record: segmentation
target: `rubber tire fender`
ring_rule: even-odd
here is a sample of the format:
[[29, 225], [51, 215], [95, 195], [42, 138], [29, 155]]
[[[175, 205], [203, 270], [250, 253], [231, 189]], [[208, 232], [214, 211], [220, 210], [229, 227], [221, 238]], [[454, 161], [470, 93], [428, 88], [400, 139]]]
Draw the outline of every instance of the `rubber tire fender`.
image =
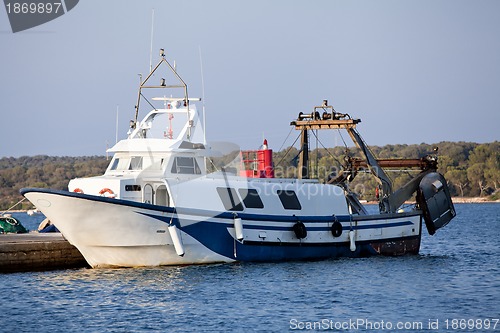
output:
[[332, 236], [336, 238], [341, 236], [342, 234], [342, 226], [340, 222], [338, 221], [336, 221], [332, 224], [331, 229]]
[[301, 222], [299, 221], [293, 225], [293, 230], [295, 234], [295, 235], [298, 239], [302, 239], [307, 237], [307, 231], [306, 226]]

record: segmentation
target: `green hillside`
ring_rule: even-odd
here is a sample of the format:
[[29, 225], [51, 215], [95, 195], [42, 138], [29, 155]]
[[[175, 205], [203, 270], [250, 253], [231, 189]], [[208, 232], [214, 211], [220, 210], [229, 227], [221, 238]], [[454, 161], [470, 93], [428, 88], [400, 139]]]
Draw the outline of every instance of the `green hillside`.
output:
[[[403, 145], [370, 146], [371, 150], [377, 158], [420, 158], [433, 151], [434, 147], [439, 147], [438, 164], [438, 171], [446, 176], [452, 196], [470, 197], [487, 196], [494, 200], [500, 197], [498, 190], [500, 183], [500, 142], [496, 141], [492, 143], [481, 144], [465, 142], [443, 142], [435, 144]], [[318, 149], [310, 152], [310, 172], [314, 178], [325, 179], [331, 171], [340, 170], [346, 155], [346, 147], [336, 147], [327, 149]], [[299, 151], [293, 147], [274, 154], [274, 161], [278, 176], [292, 177], [296, 175], [296, 157]], [[360, 195], [361, 199], [370, 200], [375, 200], [375, 189], [377, 182], [370, 173], [362, 173], [357, 175], [350, 187]], [[400, 172], [387, 172], [393, 183], [395, 189], [411, 179], [415, 172], [398, 171]], [[356, 148], [349, 148], [348, 155], [361, 157]]]

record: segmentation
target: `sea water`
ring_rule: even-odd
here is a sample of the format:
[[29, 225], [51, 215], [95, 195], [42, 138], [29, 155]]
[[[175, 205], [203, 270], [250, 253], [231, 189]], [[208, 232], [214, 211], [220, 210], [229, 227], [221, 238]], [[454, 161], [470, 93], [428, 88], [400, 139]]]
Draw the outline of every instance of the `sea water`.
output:
[[[280, 263], [246, 263], [169, 267], [115, 269], [75, 269], [39, 272], [0, 274], [1, 332], [282, 332], [305, 331], [384, 332], [500, 332], [500, 204], [456, 204], [457, 217], [431, 237], [424, 230], [420, 255]], [[30, 229], [35, 229], [41, 218], [35, 216], [24, 224]]]

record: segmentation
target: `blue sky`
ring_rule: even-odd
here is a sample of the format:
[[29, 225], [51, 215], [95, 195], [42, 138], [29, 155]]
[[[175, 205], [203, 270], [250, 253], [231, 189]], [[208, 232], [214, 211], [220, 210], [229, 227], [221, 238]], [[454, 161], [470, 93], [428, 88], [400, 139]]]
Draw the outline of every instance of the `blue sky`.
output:
[[[300, 111], [309, 112], [327, 98], [336, 110], [363, 119], [358, 129], [369, 145], [429, 143], [444, 141], [489, 142], [499, 140], [500, 106], [500, 1], [427, 0], [409, 1], [153, 1], [84, 0], [68, 13], [52, 21], [24, 32], [11, 33], [5, 9], [0, 9], [1, 76], [0, 109], [2, 129], [0, 157], [43, 154], [76, 156], [105, 154], [106, 146], [115, 143], [116, 111], [119, 106], [119, 138], [125, 138], [129, 120], [133, 118], [140, 73], [147, 74], [149, 68], [151, 28], [151, 10], [155, 9], [153, 51], [156, 60], [159, 48], [164, 48], [170, 61], [175, 60], [180, 74], [188, 84], [191, 97], [201, 97], [202, 91], [199, 49], [202, 53], [208, 141], [233, 141], [245, 149], [258, 147], [265, 136], [274, 150], [291, 144], [298, 133], [294, 133], [283, 143], [290, 130], [289, 124]], [[333, 134], [323, 133], [321, 137], [328, 146], [339, 142]]]

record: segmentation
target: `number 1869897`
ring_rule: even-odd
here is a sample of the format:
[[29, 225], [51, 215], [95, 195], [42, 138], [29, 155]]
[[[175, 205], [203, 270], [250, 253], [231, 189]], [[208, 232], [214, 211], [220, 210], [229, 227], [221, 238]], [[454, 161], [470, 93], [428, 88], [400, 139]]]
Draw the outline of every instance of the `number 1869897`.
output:
[[59, 11], [64, 9], [61, 8], [62, 4], [61, 2], [52, 2], [54, 3], [48, 2], [44, 3], [44, 2], [9, 2], [5, 4], [8, 14], [46, 14], [59, 13]]

